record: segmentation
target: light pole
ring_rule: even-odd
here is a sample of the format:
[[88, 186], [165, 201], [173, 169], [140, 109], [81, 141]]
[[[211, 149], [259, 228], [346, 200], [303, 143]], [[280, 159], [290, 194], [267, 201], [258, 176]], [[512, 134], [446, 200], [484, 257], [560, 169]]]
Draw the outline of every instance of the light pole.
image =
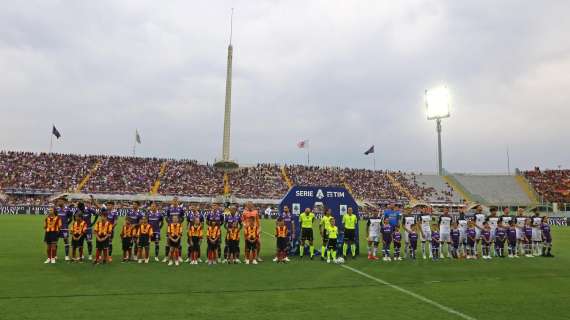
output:
[[436, 129], [438, 137], [438, 173], [440, 176], [444, 175], [443, 169], [442, 158], [441, 133], [442, 131], [441, 119], [450, 117], [451, 97], [448, 89], [446, 86], [442, 86], [425, 91], [425, 101], [428, 120], [436, 120]]

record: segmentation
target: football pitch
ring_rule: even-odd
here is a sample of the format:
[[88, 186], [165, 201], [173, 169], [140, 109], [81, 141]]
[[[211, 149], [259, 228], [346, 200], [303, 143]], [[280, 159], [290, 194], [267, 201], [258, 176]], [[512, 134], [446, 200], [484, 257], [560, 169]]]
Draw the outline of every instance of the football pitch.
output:
[[[287, 265], [272, 263], [275, 245], [274, 237], [262, 234], [262, 255], [265, 261], [257, 265], [195, 265], [183, 264], [177, 268], [154, 262], [148, 264], [120, 263], [120, 239], [116, 235], [114, 243], [114, 261], [111, 265], [72, 264], [63, 262], [63, 243], [59, 243], [59, 260], [57, 264], [44, 265], [43, 216], [0, 216], [0, 319], [138, 319], [226, 319], [230, 318], [261, 319], [466, 319], [570, 319], [570, 228], [553, 227], [553, 258], [531, 258], [466, 261], [430, 261], [370, 262], [363, 255], [342, 265], [326, 264], [317, 259], [313, 261], [294, 259]], [[263, 220], [263, 230], [273, 234], [274, 221]], [[366, 251], [365, 242], [361, 238], [361, 251]]]

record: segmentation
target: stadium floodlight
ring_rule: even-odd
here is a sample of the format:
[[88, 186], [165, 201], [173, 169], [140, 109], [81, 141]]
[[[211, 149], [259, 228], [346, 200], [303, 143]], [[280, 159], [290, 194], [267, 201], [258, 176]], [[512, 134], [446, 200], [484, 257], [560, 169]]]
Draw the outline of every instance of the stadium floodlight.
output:
[[441, 119], [450, 117], [451, 97], [449, 90], [446, 86], [441, 86], [425, 91], [425, 101], [428, 120], [436, 120], [436, 127], [438, 138], [438, 173], [441, 177], [443, 174], [441, 136], [442, 127], [441, 124]]

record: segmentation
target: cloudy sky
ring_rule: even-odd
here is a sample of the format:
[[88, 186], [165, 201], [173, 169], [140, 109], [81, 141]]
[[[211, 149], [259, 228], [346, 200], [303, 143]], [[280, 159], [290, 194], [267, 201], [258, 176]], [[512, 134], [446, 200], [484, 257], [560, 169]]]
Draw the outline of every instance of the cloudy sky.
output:
[[444, 166], [452, 171], [505, 172], [507, 167], [506, 150], [510, 149], [511, 167], [570, 167], [570, 32], [570, 1], [224, 1], [145, 1], [141, 0], [59, 1], [0, 1], [0, 149], [48, 151], [51, 126], [54, 122], [64, 137], [55, 143], [55, 152], [129, 155], [132, 151], [135, 128], [141, 133], [143, 142], [138, 148], [138, 155], [195, 159], [211, 162], [221, 154], [226, 59], [230, 9], [234, 6], [234, 73], [231, 156], [242, 163], [270, 162], [300, 163], [307, 160], [304, 151], [296, 148], [296, 141], [310, 139], [311, 163], [371, 168], [372, 158], [361, 154], [373, 143], [376, 147], [377, 167], [432, 172], [436, 170], [436, 145], [435, 122], [427, 120], [423, 103], [424, 89], [443, 84], [448, 85], [453, 95], [452, 117], [443, 121]]

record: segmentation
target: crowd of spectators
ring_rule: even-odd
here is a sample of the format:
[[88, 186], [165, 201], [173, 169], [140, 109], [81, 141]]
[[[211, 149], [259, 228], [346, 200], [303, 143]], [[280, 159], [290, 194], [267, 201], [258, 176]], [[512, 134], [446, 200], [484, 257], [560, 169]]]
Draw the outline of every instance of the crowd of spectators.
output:
[[570, 170], [542, 170], [537, 167], [533, 169], [535, 170], [523, 172], [527, 179], [542, 199], [542, 201], [560, 203], [570, 203]]
[[88, 181], [82, 191], [89, 193], [122, 193], [127, 194], [148, 193], [158, 177], [160, 170], [160, 166], [163, 160], [151, 158], [128, 157], [112, 156], [102, 158], [100, 165], [97, 171]]
[[212, 165], [206, 164], [200, 164], [194, 160], [172, 160], [167, 162], [164, 174], [160, 179], [160, 183], [159, 194], [168, 195], [184, 195], [202, 197], [213, 197], [222, 194], [224, 188], [223, 173], [215, 169]]
[[243, 167], [229, 175], [231, 191], [232, 195], [242, 198], [266, 198], [277, 199], [283, 197], [287, 191], [288, 187], [281, 174], [281, 167], [274, 164], [257, 164], [259, 165], [248, 167]]
[[68, 154], [40, 153], [4, 151], [0, 151], [0, 188], [7, 188], [27, 190], [66, 191], [73, 189], [87, 173], [96, 161], [96, 157]]

